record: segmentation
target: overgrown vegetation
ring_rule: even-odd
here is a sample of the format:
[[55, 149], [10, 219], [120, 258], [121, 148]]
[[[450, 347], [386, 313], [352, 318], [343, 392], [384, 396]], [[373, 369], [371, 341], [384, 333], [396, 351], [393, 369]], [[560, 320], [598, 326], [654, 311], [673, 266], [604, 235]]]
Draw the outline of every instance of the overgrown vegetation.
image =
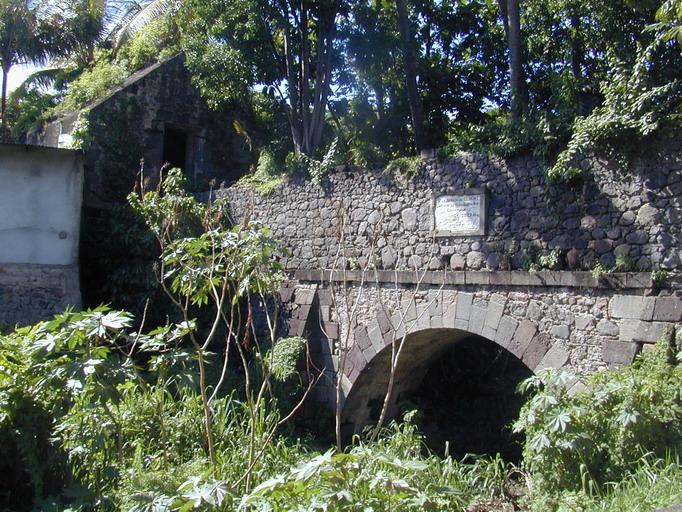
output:
[[[7, 510], [29, 510], [33, 506], [43, 510], [367, 510], [498, 510], [511, 501], [534, 510], [629, 510], [668, 506], [682, 499], [682, 468], [677, 451], [682, 444], [681, 352], [671, 337], [640, 356], [633, 366], [595, 376], [587, 384], [587, 390], [571, 396], [566, 391], [575, 379], [556, 372], [547, 372], [524, 383], [525, 391], [534, 391], [515, 427], [526, 432], [523, 467], [517, 469], [496, 458], [460, 462], [428, 452], [409, 412], [400, 425], [392, 424], [370, 443], [357, 437], [343, 453], [321, 452], [283, 434], [271, 435], [281, 412], [270, 400], [259, 403], [255, 425], [243, 393], [243, 377], [237, 376], [211, 404], [211, 426], [215, 441], [215, 462], [210, 462], [202, 421], [202, 402], [195, 355], [183, 340], [194, 327], [183, 324], [163, 326], [146, 334], [129, 329], [133, 319], [126, 313], [101, 308], [81, 313], [68, 312], [52, 320], [0, 337], [0, 430], [3, 472], [2, 507]], [[278, 382], [292, 381], [306, 342], [300, 338], [277, 342], [272, 353], [252, 360], [252, 364], [266, 361]], [[208, 364], [220, 366], [220, 354], [210, 354]], [[256, 444], [258, 457], [254, 460], [250, 447]]]
[[267, 295], [277, 287], [279, 268], [273, 256], [277, 247], [265, 231], [252, 226], [227, 226], [222, 203], [202, 205], [184, 191], [182, 174], [169, 171], [159, 188], [129, 197], [133, 207], [149, 226], [160, 246], [159, 278], [166, 294], [177, 310], [176, 320], [144, 332], [149, 305], [137, 325], [131, 314], [102, 307], [79, 313], [68, 311], [50, 320], [0, 336], [0, 468], [7, 477], [0, 487], [0, 507], [5, 510], [132, 510], [136, 511], [267, 510], [497, 510], [513, 504], [535, 510], [629, 510], [633, 506], [662, 507], [682, 499], [682, 471], [679, 449], [682, 444], [682, 335], [670, 336], [639, 356], [632, 366], [596, 375], [587, 381], [585, 391], [570, 394], [575, 377], [549, 370], [525, 382], [522, 390], [530, 395], [515, 426], [526, 435], [522, 467], [514, 467], [497, 457], [458, 461], [429, 452], [413, 421], [416, 410], [369, 437], [355, 437], [346, 449], [321, 449], [314, 439], [294, 437], [292, 420], [316, 377], [307, 371], [307, 341], [301, 337], [277, 339], [273, 313], [265, 308], [267, 337], [257, 337], [251, 305], [254, 298], [267, 305]]
[[[529, 379], [524, 385], [524, 390], [538, 390], [524, 407], [515, 428], [525, 431], [524, 463], [532, 476], [535, 510], [570, 509], [569, 503], [589, 503], [629, 485], [647, 485], [647, 480], [657, 480], [652, 475], [660, 471], [679, 479], [680, 467], [679, 451], [682, 446], [682, 393], [679, 386], [682, 381], [682, 352], [678, 345], [682, 339], [678, 334], [676, 341], [670, 332], [668, 338], [660, 342], [650, 351], [643, 354], [631, 366], [597, 375], [590, 380], [585, 391], [572, 396], [566, 391], [576, 379], [562, 372], [545, 371], [543, 375]], [[682, 498], [682, 492], [678, 489], [662, 500], [674, 501]]]

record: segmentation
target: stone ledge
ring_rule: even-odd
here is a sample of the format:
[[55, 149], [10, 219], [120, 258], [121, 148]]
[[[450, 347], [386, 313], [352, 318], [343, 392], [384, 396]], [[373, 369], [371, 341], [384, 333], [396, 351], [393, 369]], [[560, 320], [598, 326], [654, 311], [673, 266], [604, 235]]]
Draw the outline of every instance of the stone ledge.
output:
[[421, 279], [422, 285], [469, 285], [584, 288], [619, 289], [648, 289], [652, 287], [651, 277], [649, 273], [612, 273], [597, 278], [587, 271], [542, 271], [538, 272], [516, 271], [428, 271], [418, 274], [412, 271], [396, 271], [388, 270], [366, 271], [356, 270], [337, 271], [312, 269], [301, 269], [294, 272], [294, 278], [300, 281], [315, 282], [358, 283], [364, 280], [368, 286], [376, 283], [383, 284], [415, 285]]

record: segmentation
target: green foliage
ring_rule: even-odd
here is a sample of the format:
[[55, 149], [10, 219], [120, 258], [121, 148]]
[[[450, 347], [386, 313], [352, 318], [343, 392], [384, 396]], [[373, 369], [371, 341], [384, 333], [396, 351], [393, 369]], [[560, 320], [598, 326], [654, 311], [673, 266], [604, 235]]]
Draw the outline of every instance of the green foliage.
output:
[[153, 20], [133, 36], [120, 50], [117, 55], [117, 60], [125, 65], [127, 69], [134, 71], [171, 57], [180, 51], [175, 28], [169, 16], [162, 16]]
[[104, 97], [123, 82], [129, 74], [127, 70], [123, 65], [110, 61], [106, 54], [102, 54], [93, 67], [84, 71], [77, 79], [72, 82], [62, 102], [51, 111], [52, 115], [57, 115], [80, 110], [95, 101]]
[[453, 125], [450, 130], [446, 147], [447, 154], [455, 154], [461, 151], [493, 154], [505, 158], [528, 153], [546, 161], [554, 157], [567, 137], [565, 127], [557, 120], [552, 120], [549, 116], [542, 114], [530, 113], [516, 122], [512, 122], [510, 116], [507, 112], [498, 109], [487, 112], [482, 123], [473, 123], [462, 125]]
[[320, 161], [301, 152], [298, 156], [306, 168], [314, 184], [320, 185], [322, 181], [333, 169], [336, 164], [338, 139], [334, 139]]
[[69, 149], [87, 150], [92, 142], [92, 137], [90, 133], [89, 119], [86, 113], [81, 112], [74, 123], [71, 135], [72, 139], [70, 144], [68, 146]]
[[675, 362], [674, 354], [677, 350], [673, 342], [664, 341], [657, 344], [652, 351], [640, 355], [632, 366], [594, 376], [588, 385], [588, 390], [570, 397], [566, 388], [574, 380], [565, 373], [549, 370], [523, 384], [525, 390], [534, 389], [536, 393], [523, 408], [515, 427], [525, 432], [524, 462], [533, 476], [535, 497], [541, 502], [543, 496], [556, 496], [563, 491], [582, 492], [589, 495], [602, 492], [608, 482], [617, 482], [636, 472], [638, 463], [643, 454], [651, 453], [656, 457], [663, 458], [673, 454], [676, 461], [679, 454], [674, 451], [682, 445], [682, 398], [679, 385], [682, 378], [682, 367]]
[[601, 84], [605, 102], [593, 111], [589, 116], [577, 118], [573, 126], [573, 133], [565, 150], [560, 153], [555, 163], [546, 173], [551, 180], [567, 182], [581, 175], [581, 171], [573, 165], [578, 157], [595, 150], [605, 151], [612, 157], [617, 159], [624, 168], [628, 166], [628, 147], [635, 146], [632, 141], [646, 137], [661, 127], [679, 122], [682, 114], [682, 81], [676, 79], [662, 83], [656, 83], [656, 78], [651, 71], [651, 62], [654, 58], [658, 43], [654, 43], [641, 52], [637, 62], [632, 68], [619, 61], [611, 66], [611, 79]]
[[31, 89], [20, 95], [13, 94], [9, 97], [7, 114], [11, 130], [11, 135], [15, 140], [19, 140], [21, 136], [39, 127], [45, 120], [46, 112], [56, 105], [56, 99], [54, 95], [49, 93], [44, 93], [35, 89]]
[[449, 458], [440, 459], [432, 455], [423, 456], [422, 440], [408, 414], [402, 425], [392, 424], [373, 445], [357, 441], [347, 452], [335, 454], [331, 451], [305, 459], [273, 478], [263, 481], [250, 492], [241, 498], [239, 510], [250, 508], [257, 510], [298, 510], [363, 511], [369, 508], [378, 511], [405, 510], [433, 510], [452, 511], [465, 510], [466, 505], [481, 499], [500, 497], [509, 468], [498, 460], [488, 461], [479, 460], [472, 464], [460, 464]]
[[264, 195], [268, 195], [278, 189], [284, 181], [285, 177], [276, 163], [274, 154], [270, 151], [266, 149], [261, 151], [255, 173], [246, 175], [239, 180], [239, 183], [253, 187]]
[[560, 270], [563, 265], [562, 250], [558, 247], [557, 247], [548, 252], [543, 252], [535, 245], [529, 245], [524, 251], [524, 268], [531, 272], [536, 272], [544, 270]]
[[669, 272], [662, 270], [656, 270], [651, 272], [651, 278], [653, 286], [657, 288], [663, 288], [668, 286], [670, 278]]
[[263, 359], [277, 381], [286, 382], [299, 375], [299, 370], [298, 366], [306, 350], [306, 339], [299, 337], [291, 337], [278, 340], [269, 353], [266, 353]]
[[402, 157], [391, 160], [386, 166], [384, 170], [385, 174], [396, 176], [405, 181], [410, 181], [417, 176], [422, 167], [421, 157], [417, 156], [412, 157]]

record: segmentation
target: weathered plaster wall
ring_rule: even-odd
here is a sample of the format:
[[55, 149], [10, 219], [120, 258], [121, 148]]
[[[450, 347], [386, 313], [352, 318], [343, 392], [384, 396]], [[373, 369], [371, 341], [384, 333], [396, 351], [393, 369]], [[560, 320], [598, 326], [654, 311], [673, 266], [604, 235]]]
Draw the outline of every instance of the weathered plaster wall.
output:
[[69, 305], [80, 306], [78, 259], [83, 172], [82, 156], [78, 152], [57, 149], [5, 144], [0, 146], [0, 254], [0, 323], [28, 323], [48, 317]]
[[[405, 184], [381, 171], [337, 170], [321, 187], [302, 179], [292, 180], [267, 197], [238, 185], [218, 192], [229, 200], [238, 219], [249, 217], [271, 227], [276, 238], [283, 240], [293, 253], [286, 261], [287, 269], [312, 268], [331, 268], [337, 250], [340, 227], [343, 223], [345, 251], [351, 263], [364, 267], [373, 250], [378, 268], [418, 268], [464, 270], [523, 269], [527, 252], [533, 247], [546, 252], [558, 246], [562, 251], [563, 269], [592, 269], [597, 262], [611, 266], [618, 255], [631, 257], [639, 269], [682, 270], [680, 235], [682, 224], [682, 154], [679, 137], [667, 134], [644, 145], [628, 170], [619, 169], [615, 163], [596, 157], [583, 160], [580, 165], [588, 171], [584, 182], [574, 187], [547, 184], [542, 164], [527, 156], [506, 160], [478, 154], [461, 154], [443, 161], [427, 160], [419, 175]], [[431, 202], [434, 195], [459, 193], [468, 187], [487, 189], [488, 205], [486, 232], [483, 236], [433, 238]]]

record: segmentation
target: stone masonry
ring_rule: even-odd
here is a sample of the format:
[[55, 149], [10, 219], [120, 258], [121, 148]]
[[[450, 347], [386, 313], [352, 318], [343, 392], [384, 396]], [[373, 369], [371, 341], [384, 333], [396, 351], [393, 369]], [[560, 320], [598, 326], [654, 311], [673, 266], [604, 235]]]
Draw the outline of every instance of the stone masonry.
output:
[[[524, 269], [532, 252], [545, 253], [555, 248], [561, 250], [560, 267], [571, 270], [590, 270], [599, 262], [604, 266], [613, 265], [617, 258], [630, 260], [633, 270], [665, 269], [671, 271], [682, 271], [680, 235], [682, 224], [682, 154], [679, 150], [680, 137], [662, 136], [660, 141], [645, 148], [627, 171], [616, 168], [614, 163], [599, 158], [585, 159], [581, 165], [588, 170], [585, 181], [577, 186], [553, 185], [546, 182], [543, 165], [527, 156], [506, 160], [478, 154], [461, 154], [443, 161], [427, 158], [419, 175], [407, 183], [380, 170], [370, 171], [345, 168], [333, 173], [321, 187], [303, 178], [293, 179], [267, 197], [240, 185], [217, 191], [230, 202], [236, 217], [261, 221], [272, 229], [274, 237], [285, 242], [293, 254], [285, 260], [288, 269], [331, 268], [343, 232], [346, 262], [349, 267], [366, 267], [368, 263], [384, 269], [427, 268], [431, 270], [499, 270]], [[484, 236], [434, 238], [432, 204], [434, 196], [460, 192], [468, 187], [484, 189], [488, 195], [487, 230]]]
[[[394, 402], [417, 387], [431, 364], [461, 339], [476, 335], [493, 342], [536, 372], [549, 366], [573, 372], [572, 393], [581, 389], [585, 375], [632, 362], [637, 353], [674, 334], [682, 319], [682, 307], [677, 280], [681, 269], [681, 238], [682, 157], [675, 137], [666, 135], [642, 150], [629, 171], [621, 171], [611, 162], [594, 156], [579, 163], [587, 171], [585, 181], [577, 186], [547, 184], [541, 163], [525, 157], [506, 161], [482, 155], [461, 154], [441, 162], [428, 153], [418, 176], [408, 181], [376, 171], [338, 169], [320, 187], [303, 179], [292, 179], [269, 197], [237, 185], [217, 192], [230, 202], [235, 221], [254, 220], [270, 227], [289, 250], [282, 258], [291, 278], [282, 290], [287, 334], [307, 336], [316, 365], [327, 373], [316, 391], [315, 400], [332, 406], [336, 401], [334, 381], [341, 371], [343, 417], [349, 434], [376, 419], [376, 406], [387, 390], [392, 352], [405, 340], [395, 376]], [[434, 224], [434, 199], [443, 194], [457, 194], [468, 189], [483, 190], [487, 205], [483, 235], [437, 236]], [[557, 271], [528, 271], [523, 268], [558, 248]], [[628, 272], [597, 275], [589, 271], [598, 264], [607, 268], [617, 261], [630, 267]], [[668, 271], [668, 283], [652, 282], [651, 269]]]

